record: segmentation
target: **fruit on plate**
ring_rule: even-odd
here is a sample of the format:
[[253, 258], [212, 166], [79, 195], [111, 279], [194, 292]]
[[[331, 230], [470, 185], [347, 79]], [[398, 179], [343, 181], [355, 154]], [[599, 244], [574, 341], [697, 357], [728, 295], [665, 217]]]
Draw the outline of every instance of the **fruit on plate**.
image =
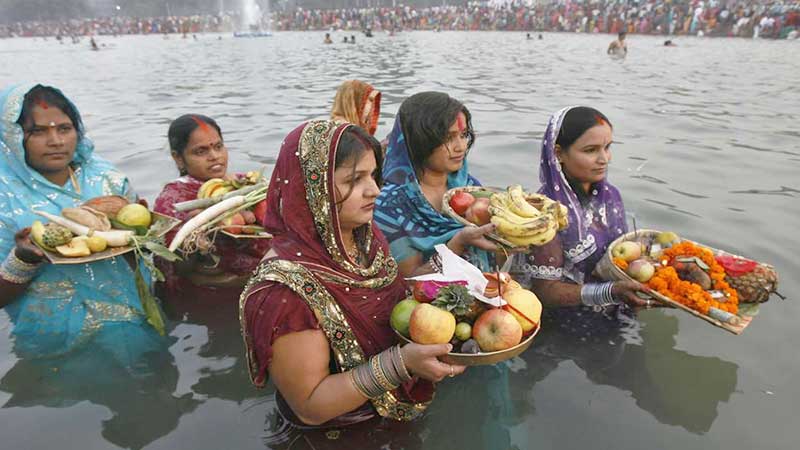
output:
[[522, 247], [532, 245], [541, 246], [551, 241], [558, 231], [566, 227], [568, 223], [568, 211], [564, 206], [543, 195], [525, 193], [519, 185], [508, 187], [507, 192], [496, 193], [491, 197], [488, 211], [491, 216], [491, 222], [495, 225], [498, 234], [516, 246]]
[[67, 228], [57, 224], [51, 223], [44, 225], [39, 221], [34, 221], [31, 227], [31, 238], [39, 245], [49, 251], [56, 251], [56, 247], [68, 244], [72, 239], [72, 232]]
[[461, 284], [449, 284], [439, 289], [436, 294], [435, 298], [430, 304], [452, 313], [458, 321], [462, 321], [473, 322], [484, 309], [484, 307], [469, 292], [468, 288]]
[[655, 241], [656, 243], [660, 244], [662, 248], [668, 248], [675, 244], [681, 242], [679, 237], [676, 233], [669, 231], [661, 232], [656, 236]]
[[125, 206], [119, 211], [116, 217], [116, 221], [125, 226], [132, 227], [140, 227], [149, 228], [152, 218], [150, 211], [143, 205], [137, 203], [133, 203]]
[[96, 253], [101, 252], [107, 249], [108, 245], [107, 240], [100, 236], [94, 235], [93, 236], [89, 236], [86, 240], [87, 245], [92, 253]]
[[89, 200], [81, 206], [87, 206], [96, 211], [104, 213], [109, 218], [115, 218], [119, 211], [122, 208], [130, 203], [127, 198], [117, 195], [96, 197]]
[[458, 340], [463, 341], [470, 339], [472, 331], [472, 328], [470, 324], [466, 322], [460, 322], [456, 324], [455, 332], [455, 336]]
[[636, 260], [640, 258], [642, 253], [641, 246], [638, 242], [628, 241], [623, 241], [614, 246], [612, 250], [612, 256], [615, 258], [619, 258], [624, 260], [627, 262], [631, 262]]
[[485, 352], [490, 352], [504, 350], [512, 347], [518, 344], [521, 340], [523, 332], [519, 323], [511, 313], [499, 308], [495, 308], [487, 311], [480, 315], [473, 325], [472, 336], [477, 342], [481, 350]]
[[655, 272], [655, 266], [650, 262], [644, 258], [640, 258], [630, 262], [626, 271], [629, 276], [642, 283], [645, 283], [651, 279]]
[[72, 239], [68, 244], [62, 245], [56, 247], [56, 251], [63, 256], [68, 257], [82, 257], [91, 255], [91, 251], [89, 248], [85, 239]]
[[228, 232], [232, 234], [242, 234], [242, 225], [245, 225], [245, 219], [240, 213], [236, 213], [222, 220], [223, 230]]
[[409, 323], [412, 312], [420, 303], [412, 298], [408, 298], [397, 303], [391, 312], [390, 321], [392, 328], [396, 330], [406, 337], [410, 337], [409, 330]]
[[522, 329], [524, 335], [533, 331], [540, 323], [542, 311], [542, 305], [538, 298], [532, 291], [521, 288], [512, 288], [503, 294], [503, 299], [509, 304], [503, 307], [518, 321]]
[[256, 218], [257, 223], [263, 226], [265, 225], [266, 218], [267, 204], [266, 198], [255, 205], [253, 209], [253, 212]]
[[441, 344], [448, 343], [452, 338], [455, 332], [456, 322], [455, 317], [450, 313], [431, 304], [426, 303], [422, 303], [415, 307], [409, 320], [409, 335], [414, 342], [422, 344]]
[[476, 225], [480, 226], [488, 224], [491, 220], [491, 216], [488, 209], [490, 205], [490, 200], [487, 198], [477, 198], [469, 208], [465, 211], [464, 218], [468, 221]]
[[208, 198], [212, 197], [211, 193], [218, 187], [223, 187], [226, 185], [226, 181], [221, 178], [211, 178], [202, 184], [198, 191], [197, 199], [201, 199]]
[[459, 191], [452, 196], [449, 201], [450, 206], [457, 215], [463, 216], [467, 210], [476, 200], [474, 196], [467, 192]]

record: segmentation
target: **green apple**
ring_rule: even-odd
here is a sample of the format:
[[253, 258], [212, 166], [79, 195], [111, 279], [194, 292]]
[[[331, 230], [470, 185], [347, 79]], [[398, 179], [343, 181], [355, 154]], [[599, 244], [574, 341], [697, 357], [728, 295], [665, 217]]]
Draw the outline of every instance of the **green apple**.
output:
[[460, 322], [456, 325], [455, 334], [456, 338], [461, 341], [465, 341], [471, 338], [472, 328], [470, 324], [465, 322]]
[[390, 319], [390, 323], [392, 327], [406, 337], [410, 337], [409, 332], [409, 323], [411, 315], [416, 306], [420, 304], [419, 302], [411, 298], [400, 301], [396, 304], [391, 313]]
[[637, 242], [629, 241], [625, 241], [616, 245], [612, 250], [612, 256], [616, 258], [620, 258], [628, 262], [634, 261], [640, 257], [642, 253], [641, 245]]
[[675, 244], [679, 243], [681, 238], [675, 233], [670, 231], [668, 232], [663, 232], [659, 233], [656, 237], [656, 242], [662, 246], [662, 248], [668, 248]]

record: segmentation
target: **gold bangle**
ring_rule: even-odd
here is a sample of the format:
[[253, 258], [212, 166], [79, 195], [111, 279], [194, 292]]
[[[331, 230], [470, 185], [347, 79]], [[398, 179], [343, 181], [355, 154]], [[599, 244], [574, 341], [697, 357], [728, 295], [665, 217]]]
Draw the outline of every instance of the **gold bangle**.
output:
[[370, 397], [366, 391], [366, 390], [360, 383], [357, 379], [356, 372], [357, 369], [353, 369], [348, 372], [349, 376], [350, 376], [351, 382], [356, 390], [362, 395], [367, 398], [371, 398]]
[[393, 346], [394, 347], [397, 358], [395, 361], [399, 367], [397, 367], [399, 374], [404, 382], [412, 379], [412, 376], [408, 370], [404, 362], [401, 350], [400, 345]]
[[391, 391], [397, 388], [397, 386], [393, 386], [388, 380], [383, 370], [380, 365], [379, 355], [371, 357], [370, 361], [372, 369], [372, 372], [378, 385], [386, 391]]

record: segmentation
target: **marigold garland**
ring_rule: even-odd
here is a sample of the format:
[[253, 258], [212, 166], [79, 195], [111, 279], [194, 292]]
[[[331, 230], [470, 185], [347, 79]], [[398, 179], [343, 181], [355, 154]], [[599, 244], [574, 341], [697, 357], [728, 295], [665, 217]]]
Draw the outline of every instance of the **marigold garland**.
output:
[[[661, 265], [657, 266], [655, 275], [648, 281], [647, 285], [658, 292], [707, 316], [711, 306], [734, 314], [738, 313], [738, 293], [725, 280], [725, 269], [715, 260], [712, 250], [684, 241], [664, 251], [661, 257]], [[713, 298], [710, 293], [697, 284], [682, 280], [678, 276], [676, 270], [670, 264], [674, 258], [683, 256], [699, 258], [710, 268], [708, 272], [712, 281], [712, 288], [722, 292], [726, 297], [726, 301], [721, 302]]]

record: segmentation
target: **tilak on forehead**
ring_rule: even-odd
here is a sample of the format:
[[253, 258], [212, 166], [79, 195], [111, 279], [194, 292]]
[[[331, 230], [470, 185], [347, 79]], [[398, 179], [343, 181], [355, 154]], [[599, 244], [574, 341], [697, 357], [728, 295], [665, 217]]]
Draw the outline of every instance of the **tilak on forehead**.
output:
[[45, 110], [49, 109], [49, 105], [45, 100], [40, 98], [36, 100], [37, 105], [41, 108]]

